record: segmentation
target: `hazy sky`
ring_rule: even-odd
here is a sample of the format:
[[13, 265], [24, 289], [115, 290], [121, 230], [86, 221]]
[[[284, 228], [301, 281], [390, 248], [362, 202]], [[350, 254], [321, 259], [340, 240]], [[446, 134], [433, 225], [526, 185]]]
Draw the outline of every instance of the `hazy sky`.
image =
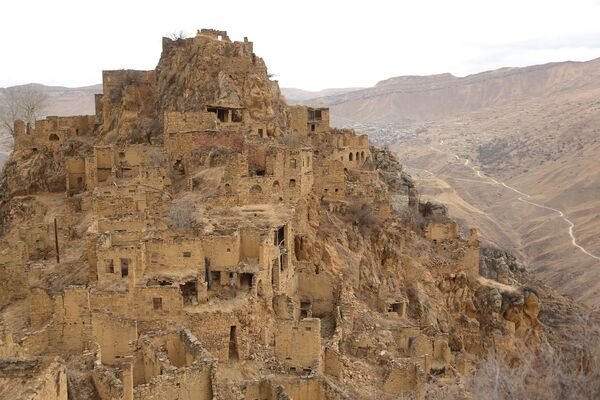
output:
[[48, 0], [38, 1], [1, 1], [0, 46], [0, 86], [34, 82], [54, 85], [79, 86], [101, 83], [101, 69], [154, 69], [160, 55], [161, 37], [181, 29], [192, 35], [201, 27], [228, 30], [231, 40], [242, 40], [245, 35], [255, 43], [255, 52], [263, 58], [282, 86], [316, 90], [331, 87], [369, 86], [392, 76], [450, 72], [459, 76], [505, 66], [520, 66], [566, 60], [587, 60], [600, 57], [600, 0], [517, 0], [363, 1], [222, 1], [153, 1], [105, 0], [93, 2], [89, 1]]

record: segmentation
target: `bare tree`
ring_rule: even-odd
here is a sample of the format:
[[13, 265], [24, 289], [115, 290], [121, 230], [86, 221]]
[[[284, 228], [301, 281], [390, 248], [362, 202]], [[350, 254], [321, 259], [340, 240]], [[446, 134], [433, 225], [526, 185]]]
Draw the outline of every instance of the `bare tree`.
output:
[[180, 31], [176, 31], [169, 33], [167, 37], [172, 40], [175, 41], [186, 39], [188, 36], [186, 32], [182, 30], [178, 30]]
[[12, 135], [14, 134], [13, 129], [14, 121], [22, 119], [25, 123], [34, 124], [36, 119], [40, 117], [47, 105], [48, 98], [46, 94], [30, 86], [23, 86], [21, 87], [14, 87], [5, 89], [4, 94], [4, 103], [0, 108], [0, 122], [2, 127]]

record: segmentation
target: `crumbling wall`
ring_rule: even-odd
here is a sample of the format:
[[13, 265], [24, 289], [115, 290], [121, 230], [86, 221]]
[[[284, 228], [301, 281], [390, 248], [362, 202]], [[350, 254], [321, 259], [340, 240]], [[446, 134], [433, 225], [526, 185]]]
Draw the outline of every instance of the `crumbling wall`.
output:
[[202, 247], [205, 255], [210, 261], [210, 265], [211, 269], [219, 269], [236, 265], [240, 259], [240, 243], [239, 232], [235, 231], [229, 235], [213, 235], [202, 238]]
[[414, 399], [420, 400], [424, 399], [425, 391], [426, 375], [418, 364], [406, 363], [396, 363], [392, 362], [389, 367], [389, 369], [384, 381], [383, 389], [385, 393], [394, 396], [413, 396]]
[[117, 315], [135, 319], [136, 311], [132, 306], [131, 293], [123, 290], [104, 290], [90, 289], [90, 306], [91, 310], [105, 311], [105, 312], [109, 311]]
[[53, 332], [52, 339], [52, 345], [61, 352], [80, 352], [90, 348], [92, 336], [92, 326], [91, 315], [89, 305], [89, 290], [85, 287], [69, 287], [64, 289], [63, 294], [55, 298], [55, 327], [57, 331]]
[[114, 370], [105, 366], [104, 367], [99, 360], [95, 363], [92, 375], [94, 384], [100, 400], [123, 400], [123, 387], [122, 382], [116, 374]]
[[123, 361], [126, 356], [132, 355], [133, 351], [129, 343], [137, 340], [138, 336], [137, 325], [137, 321], [119, 317], [108, 313], [97, 311], [93, 311], [92, 317], [93, 341], [99, 345], [100, 349], [102, 363], [108, 365], [115, 365]]
[[68, 396], [67, 383], [67, 373], [65, 365], [63, 361], [57, 358], [43, 373], [43, 376], [39, 378], [34, 384], [33, 393], [27, 400], [67, 400]]
[[151, 239], [146, 242], [147, 266], [144, 268], [146, 276], [170, 276], [177, 277], [194, 276], [200, 278], [204, 282], [204, 274], [205, 256], [200, 239], [194, 238], [176, 237], [178, 238], [160, 239]]
[[438, 241], [455, 239], [460, 238], [459, 228], [457, 222], [450, 220], [445, 221], [441, 222], [430, 221], [426, 226], [425, 231], [425, 236], [429, 239]]
[[0, 398], [6, 399], [29, 400], [67, 400], [67, 377], [65, 365], [63, 360], [57, 357], [55, 358], [18, 358], [0, 359]]
[[322, 358], [320, 338], [320, 319], [316, 318], [306, 318], [299, 321], [287, 320], [281, 320], [277, 321], [277, 330], [275, 340], [275, 354], [292, 369], [297, 370], [303, 370], [320, 371], [322, 367], [321, 358]]
[[66, 287], [63, 292], [52, 298], [43, 290], [35, 289], [28, 299], [29, 307], [34, 310], [32, 321], [32, 330], [22, 338], [21, 343], [28, 353], [36, 355], [45, 353], [52, 354], [78, 353], [90, 347], [92, 338], [90, 313], [87, 287]]
[[164, 131], [167, 136], [165, 137], [170, 137], [169, 134], [174, 133], [197, 132], [209, 130], [215, 130], [217, 126], [217, 116], [213, 113], [205, 111], [199, 111], [195, 112], [166, 112], [164, 115]]
[[19, 297], [23, 298], [27, 296], [29, 292], [29, 282], [33, 282], [38, 275], [39, 277], [39, 270], [31, 266], [16, 264], [18, 265], [4, 265], [0, 264], [0, 305], [5, 305], [11, 302], [15, 298]]
[[334, 310], [335, 304], [335, 283], [328, 274], [317, 274], [307, 269], [302, 270], [296, 270], [298, 285], [297, 295], [300, 301], [307, 300], [311, 303], [312, 316], [321, 318], [331, 314]]
[[153, 286], [149, 287], [136, 287], [134, 295], [135, 303], [135, 310], [137, 314], [137, 318], [141, 320], [153, 320], [160, 319], [175, 318], [181, 315], [183, 310], [183, 301], [179, 287], [167, 286]]
[[328, 158], [319, 157], [315, 158], [314, 173], [314, 192], [321, 196], [337, 199], [344, 199], [346, 191], [344, 164], [339, 160], [332, 160]]
[[66, 177], [66, 187], [67, 191], [72, 193], [81, 191], [85, 190], [86, 186], [86, 163], [84, 158], [74, 157], [68, 157], [65, 159]]
[[135, 282], [136, 272], [142, 271], [143, 249], [138, 245], [106, 247], [102, 245], [98, 245], [96, 250], [98, 283], [102, 286], [108, 286], [117, 284], [121, 287], [132, 286]]
[[140, 385], [136, 386], [134, 390], [134, 400], [170, 400], [174, 399], [187, 400], [213, 400], [212, 378], [211, 368], [207, 366], [203, 369], [197, 368], [188, 368], [174, 371], [167, 377], [157, 377], [148, 384]]
[[15, 150], [19, 151], [28, 150], [33, 150], [37, 152], [46, 149], [55, 153], [67, 140], [90, 135], [93, 133], [95, 126], [95, 115], [81, 115], [79, 116], [71, 116], [65, 117], [49, 116], [44, 119], [35, 121], [34, 127], [28, 131], [22, 128], [23, 124], [18, 124], [14, 137], [15, 145]]
[[38, 327], [48, 322], [53, 318], [55, 305], [54, 301], [43, 288], [32, 288], [28, 297], [27, 298], [29, 316], [31, 325], [35, 327]]
[[212, 148], [216, 148], [220, 147], [228, 149], [235, 152], [241, 152], [244, 141], [244, 136], [236, 132], [196, 131], [191, 132], [171, 133], [166, 134], [165, 139], [165, 148], [169, 159], [173, 165], [179, 160], [180, 162], [191, 155], [195, 152], [208, 150]]
[[282, 382], [286, 392], [291, 399], [298, 400], [326, 400], [324, 389], [320, 381], [315, 379], [289, 379], [283, 382]]
[[249, 348], [249, 344], [247, 334], [244, 326], [233, 312], [215, 311], [213, 312], [201, 312], [188, 315], [189, 319], [189, 326], [191, 331], [211, 354], [220, 361], [239, 360], [247, 359]]
[[296, 134], [303, 136], [311, 135], [328, 132], [330, 128], [329, 123], [329, 108], [315, 108], [299, 105], [288, 106], [288, 121], [289, 133]]

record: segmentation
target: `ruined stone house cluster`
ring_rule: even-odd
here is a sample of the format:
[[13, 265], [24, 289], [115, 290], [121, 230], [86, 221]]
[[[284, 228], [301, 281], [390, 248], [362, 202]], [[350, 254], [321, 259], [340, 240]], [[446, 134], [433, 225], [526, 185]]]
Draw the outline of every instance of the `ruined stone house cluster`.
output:
[[[382, 389], [388, 396], [413, 394], [422, 399], [426, 374], [456, 361], [445, 335], [432, 336], [408, 317], [409, 300], [401, 287], [383, 292], [374, 308], [390, 322], [396, 347], [384, 357], [369, 334], [356, 332], [356, 307], [346, 301], [352, 289], [334, 274], [326, 274], [309, 261], [317, 210], [306, 203], [312, 197], [326, 213], [344, 215], [353, 206], [371, 207], [382, 215], [393, 210], [372, 161], [368, 137], [329, 127], [329, 109], [300, 106], [278, 106], [272, 83], [261, 79], [267, 68], [253, 53], [251, 41], [231, 42], [224, 31], [202, 30], [193, 39], [163, 40], [163, 57], [175, 64], [180, 46], [197, 51], [200, 57], [217, 57], [220, 69], [208, 75], [203, 91], [213, 87], [219, 97], [188, 89], [171, 99], [158, 96], [185, 78], [159, 68], [155, 71], [104, 71], [102, 95], [96, 96], [96, 116], [49, 117], [30, 127], [15, 121], [15, 152], [32, 157], [41, 153], [60, 160], [64, 181], [64, 194], [52, 194], [51, 200], [19, 237], [4, 238], [0, 250], [0, 271], [6, 291], [0, 297], [4, 305], [16, 297], [24, 298], [30, 323], [16, 343], [5, 339], [2, 349], [15, 348], [30, 359], [0, 365], [0, 379], [11, 381], [13, 374], [37, 374], [40, 387], [28, 399], [66, 399], [65, 364], [57, 356], [84, 354], [91, 360], [94, 387], [100, 399], [321, 399], [347, 399], [343, 389], [345, 353], [386, 366]], [[452, 269], [477, 275], [479, 248], [475, 232], [464, 242], [452, 220], [430, 219], [424, 232], [433, 242], [458, 241], [468, 250]], [[81, 266], [87, 283], [60, 288], [31, 287], [51, 266], [58, 250], [63, 268]], [[262, 366], [271, 371], [259, 379], [217, 378], [239, 364], [252, 361], [259, 349], [274, 356]], [[162, 139], [135, 143], [122, 139], [126, 131], [134, 135], [144, 118], [153, 118], [162, 124]], [[23, 208], [36, 203], [39, 192], [18, 198]], [[75, 154], [65, 150], [75, 140], [86, 144], [86, 150]]]

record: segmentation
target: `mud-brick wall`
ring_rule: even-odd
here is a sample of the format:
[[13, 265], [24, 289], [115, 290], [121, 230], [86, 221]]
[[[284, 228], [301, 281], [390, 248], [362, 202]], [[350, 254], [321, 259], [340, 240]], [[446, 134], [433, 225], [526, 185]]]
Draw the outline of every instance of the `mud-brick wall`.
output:
[[283, 383], [285, 390], [289, 397], [295, 400], [326, 400], [325, 393], [322, 383], [318, 380], [314, 379], [292, 379], [294, 380], [289, 380]]
[[88, 289], [84, 287], [70, 287], [65, 289], [63, 295], [55, 297], [55, 322], [53, 325], [51, 346], [66, 352], [80, 352], [91, 347], [92, 331], [90, 306]]
[[166, 112], [164, 116], [164, 129], [165, 133], [179, 133], [197, 131], [212, 130], [216, 129], [217, 121], [216, 114], [209, 112], [187, 112], [183, 113], [179, 112]]
[[333, 312], [335, 305], [334, 283], [332, 281], [331, 277], [326, 274], [315, 274], [314, 272], [307, 270], [302, 271], [297, 271], [296, 273], [298, 277], [298, 296], [302, 299], [309, 299], [312, 303], [312, 315], [315, 317], [323, 317]]
[[385, 393], [395, 396], [404, 396], [409, 395], [418, 400], [424, 399], [425, 377], [423, 372], [417, 364], [393, 364], [390, 368], [384, 382], [383, 389]]
[[231, 327], [235, 326], [235, 344], [239, 359], [246, 359], [248, 355], [249, 343], [246, 327], [242, 325], [234, 313], [218, 312], [208, 312], [189, 315], [189, 322], [187, 326], [190, 326], [192, 332], [210, 353], [220, 361], [228, 361], [230, 354], [230, 342], [232, 330]]
[[27, 266], [19, 265], [0, 265], [0, 305], [7, 305], [14, 297], [26, 297], [29, 291], [29, 281], [37, 275], [33, 269]]
[[30, 387], [29, 392], [34, 392], [26, 399], [33, 400], [67, 400], [68, 396], [67, 389], [67, 377], [65, 365], [62, 361], [56, 360], [46, 369], [38, 379], [32, 382], [32, 387]]
[[132, 354], [132, 350], [130, 346], [130, 342], [137, 340], [137, 323], [133, 320], [121, 318], [107, 313], [99, 312], [94, 312], [92, 316], [93, 332], [93, 341], [100, 346], [101, 360], [103, 364], [114, 365], [125, 360], [123, 358]]
[[173, 399], [186, 400], [212, 400], [213, 396], [212, 373], [210, 365], [202, 365], [193, 367], [183, 368], [169, 374], [156, 377], [150, 384], [140, 385], [134, 388], [134, 400], [169, 400]]
[[130, 293], [122, 291], [108, 291], [92, 290], [90, 293], [90, 304], [92, 310], [109, 311], [114, 314], [124, 317], [135, 317], [136, 311], [132, 304]]
[[188, 132], [186, 133], [174, 133], [168, 134], [165, 143], [168, 156], [172, 161], [181, 159], [190, 154], [195, 150], [209, 149], [218, 146], [228, 148], [234, 151], [241, 152], [244, 139], [240, 133], [210, 132]]
[[181, 315], [183, 310], [183, 300], [181, 292], [178, 287], [162, 286], [154, 286], [152, 287], [140, 287], [136, 288], [134, 297], [135, 299], [135, 309], [138, 320], [159, 320], [174, 319]]
[[317, 371], [321, 371], [320, 319], [316, 318], [307, 318], [299, 321], [287, 320], [278, 321], [275, 343], [275, 352], [278, 357], [291, 367], [300, 368], [309, 368]]
[[240, 260], [240, 240], [239, 233], [238, 232], [227, 236], [210, 236], [202, 238], [202, 244], [205, 257], [210, 258], [210, 267], [214, 270], [220, 270], [224, 267], [236, 266]]
[[102, 365], [95, 365], [93, 372], [93, 379], [94, 385], [98, 393], [98, 397], [102, 400], [113, 400], [122, 399], [123, 395], [123, 387], [121, 379], [115, 375], [114, 370], [108, 368]]
[[458, 225], [455, 221], [439, 222], [431, 222], [427, 225], [426, 230], [426, 237], [432, 240], [444, 240], [460, 238]]
[[55, 303], [45, 290], [40, 288], [32, 288], [30, 294], [27, 299], [28, 308], [30, 318], [30, 322], [33, 327], [38, 327], [50, 321], [54, 314]]

